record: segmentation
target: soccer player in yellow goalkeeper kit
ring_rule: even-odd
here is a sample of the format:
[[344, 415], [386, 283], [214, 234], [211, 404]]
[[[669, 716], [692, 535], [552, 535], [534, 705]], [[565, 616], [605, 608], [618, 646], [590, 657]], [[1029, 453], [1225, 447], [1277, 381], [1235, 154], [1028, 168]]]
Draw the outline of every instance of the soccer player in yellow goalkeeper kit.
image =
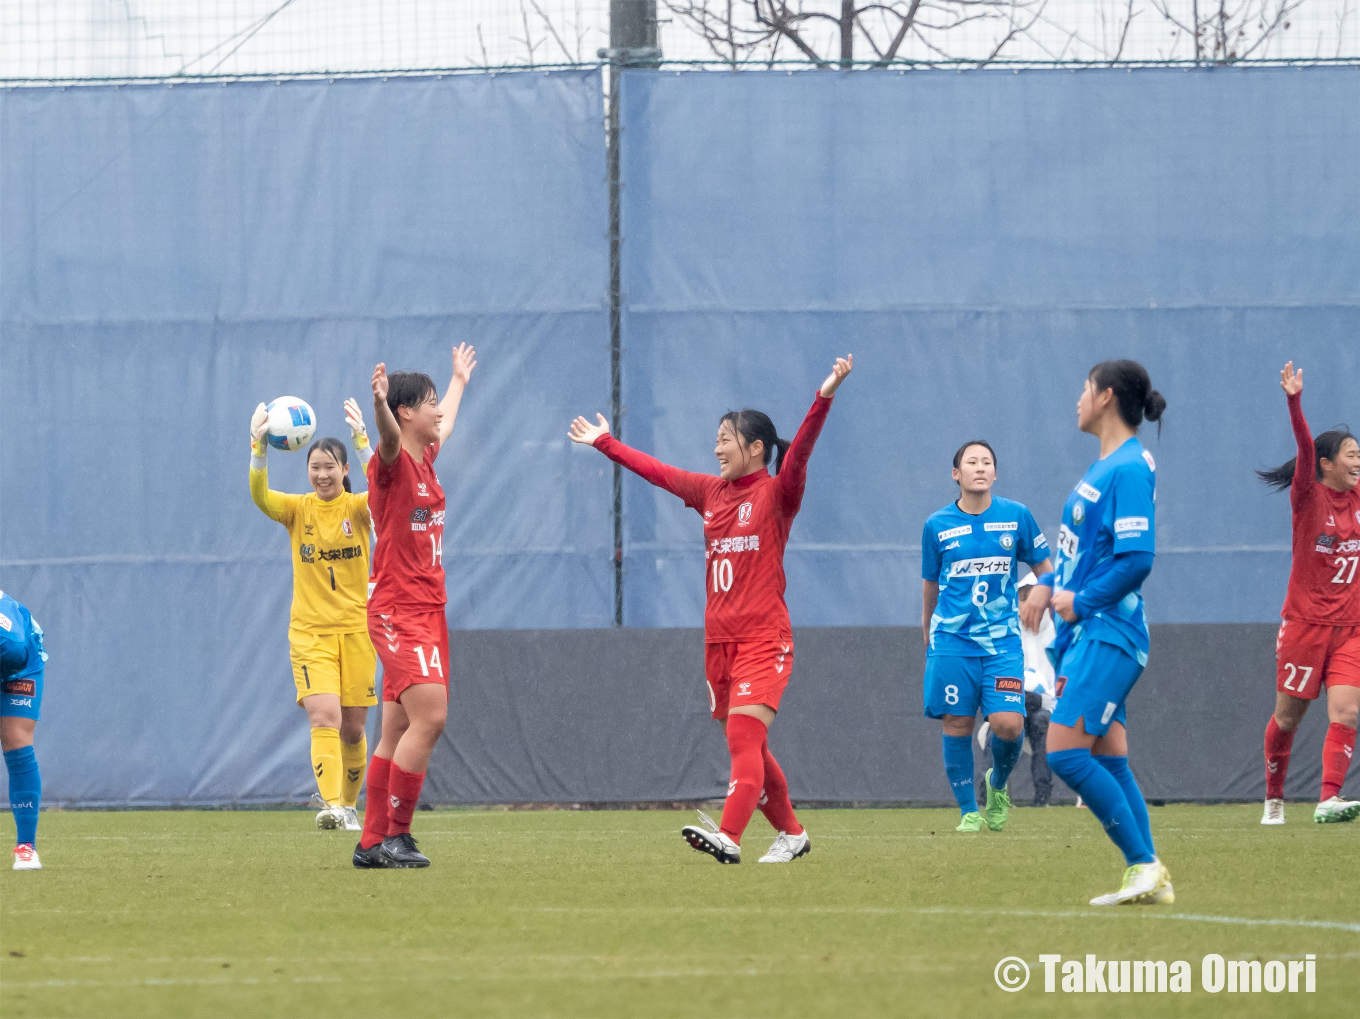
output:
[[[318, 829], [362, 830], [356, 814], [357, 797], [363, 782], [367, 753], [365, 726], [368, 707], [375, 705], [376, 655], [368, 634], [367, 613], [371, 521], [367, 493], [352, 493], [345, 445], [336, 438], [324, 438], [310, 445], [306, 455], [312, 493], [297, 495], [269, 490], [266, 468], [267, 414], [263, 402], [256, 408], [251, 425], [250, 493], [254, 502], [266, 516], [282, 524], [289, 532], [293, 569], [293, 594], [288, 636], [298, 703], [306, 710], [311, 727], [311, 757], [318, 788], [313, 804], [323, 807], [315, 817]], [[372, 456], [361, 412], [355, 400], [346, 400], [345, 412], [361, 464]]]

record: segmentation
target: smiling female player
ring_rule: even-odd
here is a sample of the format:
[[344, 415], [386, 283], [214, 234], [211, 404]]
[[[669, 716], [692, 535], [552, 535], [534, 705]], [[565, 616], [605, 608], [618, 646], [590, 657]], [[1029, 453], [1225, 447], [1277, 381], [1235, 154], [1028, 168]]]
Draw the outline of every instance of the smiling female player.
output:
[[1277, 703], [1266, 730], [1265, 747], [1267, 791], [1262, 825], [1284, 824], [1284, 786], [1294, 733], [1312, 701], [1326, 688], [1329, 726], [1324, 743], [1321, 797], [1313, 815], [1316, 823], [1348, 822], [1360, 815], [1360, 802], [1343, 800], [1339, 796], [1354, 749], [1360, 698], [1360, 509], [1360, 444], [1345, 428], [1328, 431], [1313, 439], [1301, 409], [1302, 369], [1295, 371], [1291, 360], [1280, 373], [1297, 446], [1297, 458], [1273, 470], [1256, 473], [1276, 491], [1289, 488], [1292, 514], [1292, 565], [1277, 641]]
[[1006, 783], [1023, 750], [1025, 710], [1024, 662], [1016, 584], [1019, 562], [1028, 563], [1039, 576], [1051, 572], [1047, 542], [1029, 510], [1023, 504], [991, 495], [997, 477], [995, 452], [984, 439], [967, 442], [954, 454], [952, 476], [959, 487], [959, 499], [929, 516], [922, 533], [923, 633], [928, 648], [924, 685], [925, 717], [942, 719], [942, 747], [945, 770], [962, 816], [957, 832], [977, 832], [984, 824], [975, 799], [972, 739], [975, 715], [980, 707], [992, 730], [993, 768], [986, 773], [986, 825], [992, 831], [1003, 831], [1010, 805]]
[[723, 724], [731, 757], [731, 778], [720, 825], [713, 831], [686, 825], [681, 834], [694, 849], [711, 854], [721, 863], [740, 863], [742, 833], [758, 805], [779, 835], [760, 862], [786, 863], [810, 852], [810, 839], [795, 817], [784, 776], [768, 746], [768, 731], [792, 672], [793, 652], [790, 620], [783, 596], [786, 584], [782, 559], [791, 524], [802, 503], [808, 460], [838, 387], [852, 369], [853, 357], [838, 358], [832, 372], [823, 383], [792, 443], [779, 439], [768, 416], [752, 409], [727, 413], [720, 421], [715, 449], [720, 477], [681, 471], [614, 440], [602, 414], [593, 426], [582, 416], [573, 421], [568, 434], [574, 442], [591, 445], [647, 481], [675, 495], [703, 516], [706, 548], [705, 666], [712, 716]]
[[380, 440], [367, 469], [372, 510], [377, 524], [374, 588], [368, 604], [368, 627], [384, 669], [381, 737], [369, 767], [364, 831], [351, 859], [355, 868], [428, 868], [430, 860], [418, 851], [410, 827], [432, 751], [444, 728], [447, 713], [449, 645], [442, 547], [446, 502], [433, 465], [454, 425], [463, 393], [476, 364], [474, 348], [462, 343], [453, 352], [453, 375], [442, 403], [428, 374], [387, 371], [381, 362], [371, 377], [375, 416]]
[[1065, 502], [1054, 575], [1040, 577], [1025, 606], [1025, 623], [1034, 622], [1049, 602], [1060, 619], [1054, 649], [1057, 660], [1057, 704], [1052, 713], [1048, 737], [1048, 761], [1053, 771], [1079, 794], [1124, 855], [1127, 865], [1121, 890], [1091, 899], [1091, 905], [1171, 903], [1175, 899], [1168, 872], [1155, 855], [1145, 800], [1128, 765], [1125, 699], [1146, 665], [1149, 640], [1140, 585], [1151, 572], [1155, 551], [1155, 463], [1135, 435], [1142, 420], [1159, 421], [1166, 405], [1142, 365], [1128, 359], [1102, 362], [1090, 371], [1077, 406], [1079, 429], [1100, 439], [1100, 455]]
[[[370, 518], [367, 493], [352, 493], [345, 445], [334, 437], [318, 440], [306, 451], [308, 477], [314, 491], [301, 496], [269, 490], [266, 463], [268, 414], [262, 402], [253, 414], [251, 429], [250, 493], [259, 510], [288, 529], [293, 557], [293, 593], [288, 635], [298, 703], [305, 709], [310, 723], [312, 768], [318, 785], [316, 826], [326, 830], [359, 830], [356, 807], [366, 760], [365, 724], [368, 707], [376, 704], [374, 685], [376, 661], [367, 630], [366, 609], [369, 562]], [[365, 461], [371, 454], [358, 404], [348, 399], [344, 408], [359, 456]]]

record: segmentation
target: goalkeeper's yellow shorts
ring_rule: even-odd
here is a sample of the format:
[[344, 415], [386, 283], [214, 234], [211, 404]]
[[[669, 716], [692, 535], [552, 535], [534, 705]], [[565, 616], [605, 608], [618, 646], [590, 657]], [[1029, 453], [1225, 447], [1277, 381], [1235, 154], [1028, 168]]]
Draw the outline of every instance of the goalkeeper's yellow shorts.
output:
[[289, 628], [290, 654], [298, 702], [315, 694], [337, 694], [343, 707], [374, 706], [378, 702], [375, 691], [376, 655], [367, 631], [336, 634], [313, 634], [302, 630]]

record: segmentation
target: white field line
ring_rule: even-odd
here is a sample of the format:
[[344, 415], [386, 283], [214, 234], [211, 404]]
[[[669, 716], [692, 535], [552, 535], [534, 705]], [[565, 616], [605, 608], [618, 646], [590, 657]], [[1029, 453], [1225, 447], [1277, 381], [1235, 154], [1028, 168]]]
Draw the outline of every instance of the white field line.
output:
[[1046, 911], [937, 907], [919, 908], [873, 907], [700, 907], [679, 906], [652, 909], [647, 907], [512, 907], [512, 911], [559, 913], [606, 913], [645, 912], [676, 913], [695, 912], [721, 914], [728, 913], [815, 913], [869, 915], [929, 915], [994, 916], [1065, 919], [1080, 918], [1158, 920], [1253, 926], [1273, 926], [1336, 930], [1351, 933], [1360, 933], [1360, 923], [1282, 918], [1252, 918], [1195, 914], [1143, 912], [1132, 909], [1114, 909], [1099, 911]]

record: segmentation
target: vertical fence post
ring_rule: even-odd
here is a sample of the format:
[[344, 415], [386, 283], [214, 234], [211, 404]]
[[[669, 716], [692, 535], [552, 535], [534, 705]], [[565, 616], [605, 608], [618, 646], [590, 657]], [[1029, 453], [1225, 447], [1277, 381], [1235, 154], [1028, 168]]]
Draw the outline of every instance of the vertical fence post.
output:
[[[609, 91], [607, 111], [607, 153], [610, 277], [609, 292], [610, 310], [609, 314], [611, 367], [611, 431], [617, 437], [622, 438], [621, 335], [621, 209], [620, 148], [621, 129], [619, 122], [621, 82], [620, 68], [657, 66], [661, 58], [657, 43], [656, 0], [610, 0], [610, 47], [597, 53], [609, 66]], [[623, 626], [623, 510], [621, 465], [613, 464], [612, 484], [614, 549], [614, 627]]]

